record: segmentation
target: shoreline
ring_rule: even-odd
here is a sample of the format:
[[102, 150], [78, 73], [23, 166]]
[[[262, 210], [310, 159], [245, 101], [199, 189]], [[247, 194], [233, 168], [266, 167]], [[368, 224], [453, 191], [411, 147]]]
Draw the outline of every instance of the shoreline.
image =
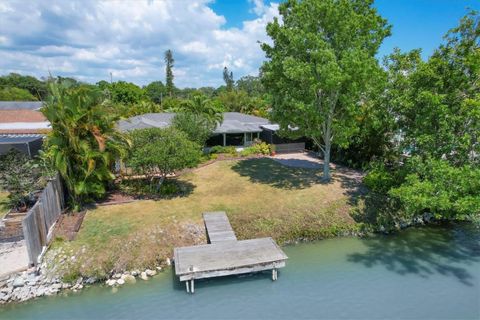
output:
[[[153, 268], [142, 268], [112, 273], [108, 278], [101, 278], [82, 276], [71, 282], [64, 282], [60, 275], [53, 273], [44, 260], [38, 268], [31, 268], [27, 270], [12, 274], [0, 280], [0, 307], [4, 305], [11, 304], [20, 303], [44, 296], [52, 296], [68, 290], [72, 292], [77, 292], [87, 287], [94, 285], [103, 285], [115, 288], [121, 287], [125, 284], [132, 284], [138, 281], [145, 281], [172, 266], [173, 260], [167, 257], [163, 262]], [[427, 221], [422, 219], [421, 221], [417, 221], [396, 230], [388, 232], [378, 230], [375, 232], [349, 232], [327, 237], [312, 239], [301, 238], [294, 240], [286, 241], [281, 244], [282, 247], [330, 239], [355, 237], [353, 238], [367, 238], [382, 234], [385, 235], [392, 235], [405, 229], [433, 225], [439, 225], [447, 223], [461, 223], [463, 222], [474, 223], [473, 221], [454, 221], [436, 220], [431, 219]], [[60, 256], [61, 252], [56, 249], [52, 250], [57, 250], [56, 254]], [[49, 259], [53, 259], [50, 255]]]

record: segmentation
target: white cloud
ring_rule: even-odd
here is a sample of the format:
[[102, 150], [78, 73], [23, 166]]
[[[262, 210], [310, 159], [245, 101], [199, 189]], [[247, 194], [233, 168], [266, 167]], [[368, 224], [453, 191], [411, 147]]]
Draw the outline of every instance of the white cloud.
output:
[[265, 0], [250, 0], [248, 1], [254, 5], [254, 7], [250, 10], [254, 13], [259, 16], [263, 14], [264, 14], [268, 7], [267, 6], [264, 1]]
[[72, 76], [85, 81], [94, 82], [109, 78], [109, 72], [113, 73], [114, 80], [121, 79], [143, 85], [156, 80], [164, 80], [164, 66], [163, 55], [166, 49], [173, 49], [175, 61], [174, 75], [176, 85], [180, 87], [219, 86], [222, 82], [222, 70], [225, 65], [233, 71], [235, 78], [256, 73], [264, 57], [258, 42], [268, 41], [265, 32], [265, 26], [277, 13], [278, 4], [265, 5], [263, 1], [251, 0], [254, 12], [259, 16], [255, 19], [243, 22], [242, 28], [227, 28], [225, 17], [217, 14], [208, 5], [210, 0], [181, 1], [173, 0], [104, 1], [88, 0], [64, 1], [60, 0], [28, 2], [19, 0], [0, 3], [0, 69], [2, 73], [17, 72], [45, 77], [50, 72], [55, 75]]

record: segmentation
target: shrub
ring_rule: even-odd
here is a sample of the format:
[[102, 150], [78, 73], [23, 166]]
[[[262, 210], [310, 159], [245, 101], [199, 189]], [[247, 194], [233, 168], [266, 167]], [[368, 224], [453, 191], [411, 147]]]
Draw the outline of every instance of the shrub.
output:
[[159, 189], [163, 181], [167, 176], [185, 168], [195, 167], [199, 162], [201, 157], [201, 153], [199, 145], [189, 140], [185, 133], [172, 127], [163, 129], [161, 128], [152, 128], [135, 130], [129, 134], [132, 141], [132, 146], [126, 161], [127, 166], [131, 167], [134, 173], [138, 175], [144, 175], [153, 183], [156, 178], [160, 178], [157, 187]]
[[388, 171], [383, 163], [377, 163], [372, 165], [372, 167], [366, 176], [365, 175], [364, 181], [365, 185], [375, 192], [384, 193], [388, 192], [388, 190], [394, 186], [395, 180], [393, 173]]
[[242, 150], [241, 155], [241, 156], [258, 155], [269, 155], [271, 152], [271, 146], [264, 142], [254, 143], [253, 145]]
[[467, 219], [480, 215], [480, 169], [467, 165], [459, 167], [455, 167], [444, 160], [421, 160], [414, 158], [409, 163], [407, 168], [408, 172], [402, 184], [393, 188], [387, 193], [391, 196], [398, 199], [407, 215], [412, 217], [420, 215], [424, 213], [432, 213], [436, 218], [443, 219]]
[[209, 150], [210, 154], [229, 154], [235, 156], [237, 155], [237, 151], [235, 147], [233, 146], [214, 146]]
[[390, 170], [382, 165], [376, 165], [364, 179], [365, 184], [375, 192], [382, 194], [399, 205], [400, 209], [400, 218], [414, 218], [430, 212], [438, 219], [470, 219], [480, 216], [480, 168], [467, 165], [458, 167], [453, 166], [445, 160], [429, 159], [422, 159], [416, 156], [406, 160], [405, 164], [396, 166]]
[[36, 200], [35, 192], [39, 191], [45, 186], [46, 180], [42, 176], [42, 166], [39, 160], [30, 159], [25, 155], [13, 149], [6, 154], [0, 156], [0, 188], [9, 192], [8, 199], [8, 206], [19, 211], [23, 211], [34, 204]]

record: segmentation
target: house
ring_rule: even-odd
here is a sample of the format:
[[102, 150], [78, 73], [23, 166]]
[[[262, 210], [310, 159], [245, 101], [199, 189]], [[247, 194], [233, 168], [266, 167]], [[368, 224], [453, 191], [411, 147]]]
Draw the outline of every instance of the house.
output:
[[44, 136], [51, 130], [50, 124], [40, 110], [43, 102], [35, 101], [0, 101], [0, 154], [7, 153], [10, 149], [15, 149], [30, 156], [36, 155], [41, 148]]
[[[278, 137], [276, 133], [279, 129], [279, 125], [271, 123], [268, 119], [236, 112], [225, 112], [223, 115], [223, 121], [215, 129], [212, 135], [207, 142], [207, 146], [213, 146], [217, 145], [243, 147], [251, 145], [255, 139], [259, 139], [271, 144], [280, 145], [290, 144], [294, 141]], [[149, 113], [132, 117], [126, 120], [119, 121], [118, 126], [121, 131], [126, 132], [138, 129], [150, 128], [154, 127], [163, 128], [170, 126], [176, 113]], [[279, 147], [281, 150], [300, 151], [305, 148], [305, 143], [300, 142], [295, 144], [294, 148], [289, 149], [284, 146]]]

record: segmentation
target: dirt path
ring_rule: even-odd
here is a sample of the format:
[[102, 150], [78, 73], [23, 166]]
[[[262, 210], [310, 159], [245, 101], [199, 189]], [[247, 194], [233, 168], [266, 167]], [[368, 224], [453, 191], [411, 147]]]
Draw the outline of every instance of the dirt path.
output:
[[20, 240], [22, 241], [0, 243], [0, 278], [10, 273], [27, 269], [28, 265], [28, 256], [26, 247], [25, 240]]

